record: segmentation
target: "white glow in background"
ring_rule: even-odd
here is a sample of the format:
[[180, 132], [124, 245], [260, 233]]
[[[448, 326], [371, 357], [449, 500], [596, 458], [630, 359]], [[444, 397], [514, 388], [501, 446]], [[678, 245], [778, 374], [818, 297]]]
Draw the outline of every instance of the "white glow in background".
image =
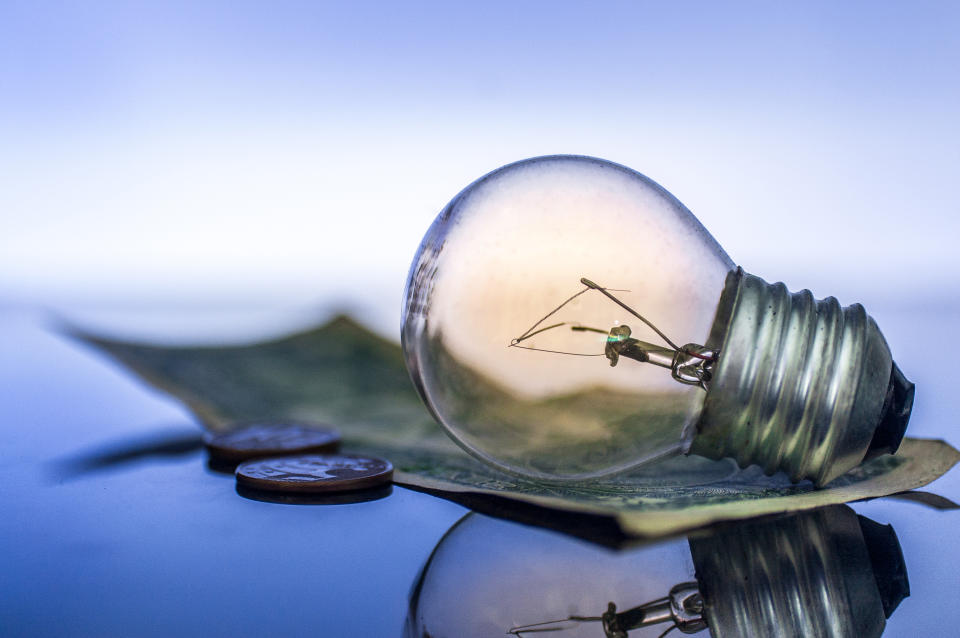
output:
[[42, 305], [76, 312], [104, 308], [140, 309], [148, 316], [165, 309], [275, 311], [295, 318], [332, 305], [354, 308], [382, 331], [396, 335], [402, 285], [417, 244], [436, 212], [465, 185], [493, 168], [520, 158], [551, 153], [587, 153], [634, 167], [666, 187], [696, 214], [738, 264], [768, 279], [871, 306], [956, 299], [960, 286], [957, 179], [960, 162], [958, 9], [943, 2], [896, 7], [823, 3], [774, 9], [757, 2], [719, 8], [707, 2], [670, 8], [644, 3], [360, 4], [338, 7], [299, 3], [112, 4], [80, 5], [7, 2], [0, 9], [0, 305]]

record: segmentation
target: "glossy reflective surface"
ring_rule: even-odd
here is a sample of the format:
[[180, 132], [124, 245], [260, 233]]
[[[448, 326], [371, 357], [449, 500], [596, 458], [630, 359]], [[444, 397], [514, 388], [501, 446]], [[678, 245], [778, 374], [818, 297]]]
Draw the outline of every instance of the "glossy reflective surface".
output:
[[609, 638], [659, 636], [671, 627], [683, 633], [722, 636], [881, 636], [887, 619], [910, 593], [906, 569], [895, 532], [843, 506], [831, 506], [813, 511], [728, 525], [691, 534], [685, 538], [654, 542], [633, 551], [614, 553], [558, 535], [472, 514], [461, 519], [437, 546], [412, 593], [407, 638], [494, 636], [506, 631], [515, 636], [533, 636], [543, 632], [568, 638], [605, 635]]
[[[197, 430], [183, 409], [133, 381], [108, 361], [47, 330], [34, 316], [0, 315], [0, 422], [4, 441], [0, 459], [0, 544], [4, 549], [0, 583], [0, 626], [5, 636], [125, 635], [144, 636], [392, 636], [401, 635], [410, 615], [410, 595], [425, 564], [443, 536], [468, 511], [459, 505], [400, 488], [376, 494], [367, 502], [323, 503], [272, 502], [238, 494], [232, 476], [208, 469]], [[568, 566], [576, 571], [567, 579], [589, 578], [601, 583], [591, 596], [600, 602], [617, 601], [619, 612], [648, 601], [645, 580], [630, 575], [643, 567], [652, 579], [661, 563], [643, 558], [671, 546], [679, 558], [662, 561], [663, 570], [679, 568], [680, 574], [662, 574], [670, 586], [688, 578], [693, 559], [688, 541], [681, 539], [617, 550], [566, 535], [473, 515], [492, 531], [481, 539], [495, 555], [522, 555], [517, 561], [487, 561], [491, 582], [504, 582]], [[895, 529], [906, 563], [911, 593], [886, 621], [885, 636], [951, 635], [960, 624], [960, 609], [955, 604], [960, 553], [954, 543], [959, 515], [889, 498], [853, 506], [857, 513]], [[955, 409], [947, 400], [957, 378], [923, 370], [923, 350], [899, 360], [918, 383], [918, 402], [911, 427], [917, 436], [942, 436], [954, 441]], [[887, 313], [874, 311], [892, 339], [904, 342], [915, 334], [948, 335], [959, 319], [953, 311]], [[954, 499], [960, 498], [960, 478], [956, 470], [932, 485], [930, 490]], [[543, 537], [543, 552], [555, 553], [549, 563], [523, 551], [526, 536]], [[602, 572], [583, 569], [583, 556], [599, 556]], [[483, 547], [472, 547], [479, 567]], [[538, 620], [532, 615], [515, 618], [518, 623]], [[530, 593], [529, 602], [545, 602]], [[478, 618], [462, 618], [464, 627]]]

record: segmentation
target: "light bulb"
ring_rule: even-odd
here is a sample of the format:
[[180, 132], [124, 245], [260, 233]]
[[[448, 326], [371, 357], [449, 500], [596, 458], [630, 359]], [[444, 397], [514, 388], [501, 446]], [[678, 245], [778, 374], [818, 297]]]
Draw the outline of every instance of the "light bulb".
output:
[[674, 455], [692, 453], [716, 459], [732, 457], [742, 466], [757, 463], [769, 472], [784, 470], [794, 479], [826, 483], [876, 453], [896, 451], [912, 406], [912, 385], [901, 375], [877, 326], [858, 304], [842, 309], [833, 297], [817, 302], [807, 290], [791, 295], [782, 284], [771, 284], [738, 269], [700, 222], [675, 198], [649, 178], [618, 164], [582, 156], [549, 156], [521, 161], [495, 170], [462, 190], [441, 212], [425, 235], [411, 267], [404, 300], [402, 338], [408, 370], [423, 400], [449, 435], [471, 455], [508, 473], [546, 481], [586, 481], [625, 471]]
[[881, 636], [887, 621], [911, 590], [900, 544], [893, 528], [859, 515], [847, 505], [835, 505], [778, 517], [743, 521], [618, 551], [555, 532], [470, 513], [455, 524], [436, 545], [411, 590], [405, 638], [442, 637], [475, 638], [491, 636], [649, 638], [695, 634], [705, 638], [787, 636]]

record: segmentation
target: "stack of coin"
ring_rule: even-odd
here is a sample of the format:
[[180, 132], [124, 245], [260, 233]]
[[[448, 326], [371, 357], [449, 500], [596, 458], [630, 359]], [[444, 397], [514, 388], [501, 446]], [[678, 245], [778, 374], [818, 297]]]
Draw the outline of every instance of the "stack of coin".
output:
[[204, 441], [210, 455], [211, 466], [215, 469], [235, 469], [238, 488], [264, 492], [284, 492], [302, 494], [328, 494], [336, 492], [353, 492], [386, 486], [392, 482], [393, 466], [387, 461], [371, 457], [337, 454], [340, 442], [339, 432], [332, 427], [290, 422], [258, 422], [244, 425], [223, 433], [207, 435]]
[[204, 442], [210, 454], [211, 463], [219, 466], [230, 467], [249, 459], [309, 453], [334, 453], [340, 448], [340, 433], [332, 427], [289, 422], [263, 423], [257, 422], [244, 425], [226, 432], [210, 434], [205, 437]]
[[247, 461], [238, 466], [236, 473], [238, 485], [258, 490], [309, 493], [326, 493], [369, 489], [389, 484], [392, 480], [394, 466], [388, 461], [371, 457], [352, 455], [300, 455]]

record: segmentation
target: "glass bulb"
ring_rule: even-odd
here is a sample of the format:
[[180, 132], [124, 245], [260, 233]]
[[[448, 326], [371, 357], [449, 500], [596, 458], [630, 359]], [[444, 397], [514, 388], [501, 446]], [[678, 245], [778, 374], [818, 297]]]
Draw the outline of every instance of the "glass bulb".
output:
[[[412, 264], [405, 295], [402, 337], [408, 369], [425, 403], [450, 436], [473, 456], [512, 474], [547, 480], [588, 480], [624, 471], [689, 450], [713, 458], [736, 457], [741, 464], [756, 463], [820, 481], [861, 460], [881, 414], [887, 378], [852, 413], [874, 423], [843, 440], [843, 464], [824, 464], [822, 450], [814, 450], [815, 462], [800, 454], [796, 439], [818, 440], [821, 423], [833, 424], [836, 405], [801, 379], [830, 363], [788, 353], [808, 349], [829, 354], [839, 341], [819, 343], [817, 335], [853, 326], [858, 331], [844, 352], [856, 352], [883, 337], [867, 333], [860, 306], [840, 310], [835, 301], [814, 303], [807, 290], [792, 296], [782, 287], [742, 273], [690, 211], [658, 184], [636, 171], [608, 161], [582, 156], [549, 156], [521, 161], [495, 170], [467, 187], [446, 206], [428, 231]], [[764, 425], [752, 410], [771, 418], [779, 409], [813, 415], [793, 432], [773, 423], [756, 438], [750, 428]], [[769, 385], [794, 373], [799, 391], [782, 398]], [[874, 374], [893, 365], [884, 342], [870, 362]], [[855, 389], [863, 365], [848, 365], [852, 371], [833, 374]], [[780, 317], [755, 328], [754, 322], [777, 304], [787, 304]], [[795, 348], [787, 341], [791, 325], [811, 325]], [[707, 410], [721, 424], [697, 440]], [[732, 354], [720, 351], [730, 339]], [[715, 378], [722, 390], [710, 392]], [[850, 406], [839, 406], [845, 419]]]
[[[661, 330], [674, 344], [706, 343], [724, 283], [734, 264], [696, 218], [663, 188], [641, 174], [614, 163], [586, 157], [560, 156], [524, 160], [496, 170], [466, 188], [444, 209], [427, 234], [411, 269], [402, 337], [410, 369], [422, 397], [449, 434], [470, 453], [508, 472], [540, 478], [586, 479], [617, 472], [688, 449], [705, 396], [704, 388], [675, 381], [669, 368], [673, 354], [672, 345], [614, 300], [581, 282], [584, 278], [602, 287]], [[647, 345], [653, 362], [608, 359], [605, 354], [611, 329]], [[583, 292], [544, 321], [533, 325], [571, 296]]]

